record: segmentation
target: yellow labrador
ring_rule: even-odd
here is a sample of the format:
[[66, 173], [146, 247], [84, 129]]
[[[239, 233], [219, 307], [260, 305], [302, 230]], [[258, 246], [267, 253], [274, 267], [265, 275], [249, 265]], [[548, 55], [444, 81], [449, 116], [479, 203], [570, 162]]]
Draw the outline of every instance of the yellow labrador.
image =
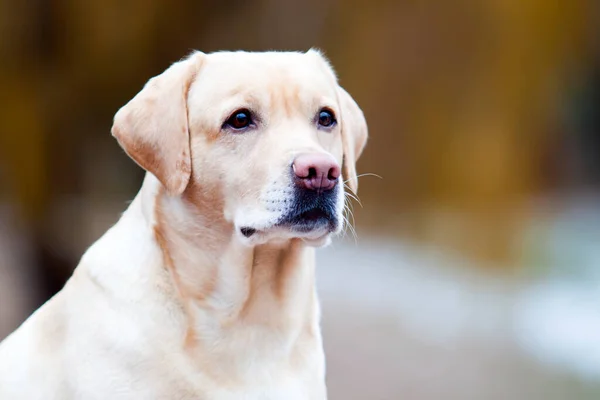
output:
[[345, 181], [354, 192], [358, 188], [355, 164], [367, 140], [367, 124], [357, 104], [338, 84], [333, 71], [320, 52], [312, 50], [306, 53], [284, 52], [249, 53], [243, 52], [194, 53], [149, 81], [140, 93], [116, 113], [112, 133], [128, 155], [147, 171], [141, 190], [117, 224], [88, 249], [64, 289], [37, 311], [0, 345], [0, 399], [65, 399], [232, 399], [326, 399], [325, 363], [319, 324], [320, 311], [315, 289], [315, 247], [324, 245], [342, 229]]

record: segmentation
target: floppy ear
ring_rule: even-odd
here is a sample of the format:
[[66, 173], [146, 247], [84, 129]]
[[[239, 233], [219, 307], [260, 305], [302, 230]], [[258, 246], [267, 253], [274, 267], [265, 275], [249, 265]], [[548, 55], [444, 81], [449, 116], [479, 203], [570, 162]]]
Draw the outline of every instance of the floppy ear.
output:
[[343, 162], [343, 175], [351, 190], [356, 193], [358, 189], [358, 179], [355, 165], [365, 147], [368, 135], [368, 130], [364, 114], [352, 97], [342, 88], [338, 86], [338, 97], [341, 108], [341, 132], [342, 136], [344, 157]]
[[188, 121], [187, 96], [189, 88], [200, 67], [203, 54], [198, 52], [172, 65], [163, 73], [151, 79], [138, 94], [116, 113], [111, 132], [128, 155], [141, 167], [155, 176], [162, 184], [170, 195], [180, 195], [188, 185], [191, 173], [191, 162]]

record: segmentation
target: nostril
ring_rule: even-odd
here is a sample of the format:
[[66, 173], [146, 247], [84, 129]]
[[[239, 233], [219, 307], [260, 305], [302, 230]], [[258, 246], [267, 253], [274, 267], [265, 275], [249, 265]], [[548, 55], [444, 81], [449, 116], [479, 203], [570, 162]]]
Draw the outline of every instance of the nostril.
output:
[[309, 179], [317, 177], [317, 171], [315, 167], [310, 167], [308, 171], [308, 175], [309, 176], [305, 177]]
[[340, 174], [340, 169], [336, 166], [334, 166], [330, 168], [328, 174], [328, 179], [331, 180], [336, 180], [339, 178]]

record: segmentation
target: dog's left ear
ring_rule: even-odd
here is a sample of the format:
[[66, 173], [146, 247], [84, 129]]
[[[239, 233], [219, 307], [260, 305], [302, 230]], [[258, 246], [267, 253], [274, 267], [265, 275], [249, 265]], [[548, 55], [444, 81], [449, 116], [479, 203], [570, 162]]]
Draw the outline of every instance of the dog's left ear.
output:
[[341, 132], [342, 136], [344, 157], [343, 162], [343, 175], [351, 190], [356, 194], [358, 189], [358, 179], [356, 171], [356, 163], [360, 156], [366, 144], [368, 136], [368, 130], [366, 121], [362, 111], [352, 97], [342, 88], [338, 86], [338, 98], [341, 108]]
[[187, 102], [188, 90], [200, 68], [204, 54], [197, 51], [185, 59], [170, 66], [166, 71], [150, 80], [139, 93], [116, 113], [111, 132], [128, 155], [139, 165], [158, 179], [170, 195], [180, 195], [188, 185], [191, 174], [191, 161]]

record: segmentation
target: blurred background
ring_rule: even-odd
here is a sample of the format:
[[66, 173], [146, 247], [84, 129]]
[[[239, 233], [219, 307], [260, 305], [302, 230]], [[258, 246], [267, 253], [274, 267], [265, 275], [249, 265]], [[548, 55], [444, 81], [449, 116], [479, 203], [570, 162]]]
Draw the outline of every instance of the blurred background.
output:
[[191, 50], [305, 50], [314, 46], [323, 49], [337, 70], [341, 83], [364, 109], [370, 129], [371, 139], [358, 167], [360, 173], [375, 173], [360, 178], [360, 205], [354, 204], [357, 238], [350, 234], [319, 253], [319, 287], [323, 304], [330, 399], [598, 399], [600, 395], [600, 3], [596, 0], [457, 0], [450, 2], [427, 0], [245, 0], [36, 0], [22, 1], [0, 0], [0, 339], [63, 285], [87, 247], [115, 222], [140, 187], [143, 172], [126, 156], [109, 133], [114, 113], [140, 90], [145, 82]]

